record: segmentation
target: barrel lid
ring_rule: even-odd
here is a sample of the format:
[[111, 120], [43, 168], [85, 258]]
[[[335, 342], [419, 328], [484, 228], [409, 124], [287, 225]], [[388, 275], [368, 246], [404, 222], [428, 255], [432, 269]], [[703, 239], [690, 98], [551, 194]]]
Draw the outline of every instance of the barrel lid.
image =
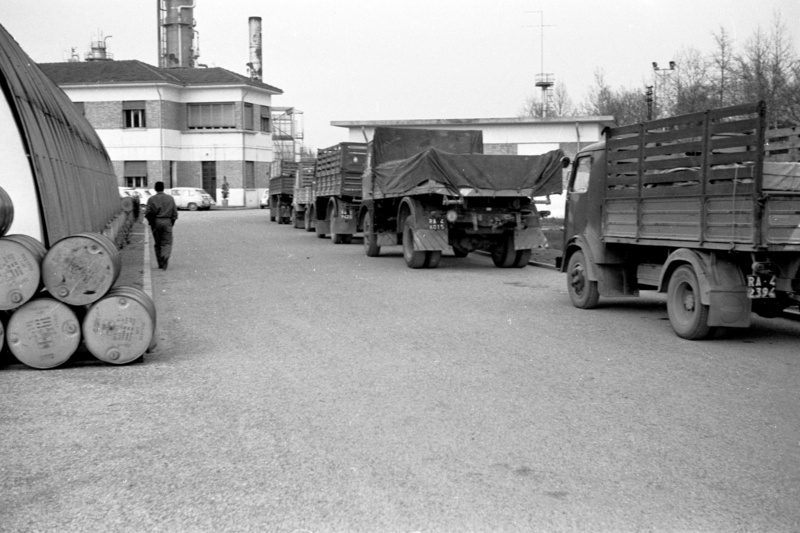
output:
[[31, 367], [41, 369], [54, 368], [66, 362], [75, 352], [80, 344], [81, 336], [80, 325], [75, 313], [69, 306], [51, 298], [38, 298], [28, 302], [15, 311], [9, 320], [6, 335], [9, 349], [18, 360]]
[[141, 292], [142, 299], [138, 293], [118, 291], [115, 289], [92, 305], [84, 318], [82, 325], [85, 346], [94, 356], [103, 361], [114, 364], [125, 364], [137, 359], [146, 352], [152, 341], [155, 329], [155, 310], [152, 306], [152, 301]]
[[111, 240], [99, 234], [80, 234], [61, 239], [48, 250], [42, 263], [42, 278], [45, 286], [50, 294], [57, 299], [71, 305], [88, 305], [98, 300], [110, 290], [119, 275], [121, 262], [118, 251]]
[[0, 238], [0, 310], [11, 310], [19, 307], [31, 299], [38, 291], [41, 286], [41, 266], [42, 256], [35, 250], [16, 240], [13, 240], [11, 236]]

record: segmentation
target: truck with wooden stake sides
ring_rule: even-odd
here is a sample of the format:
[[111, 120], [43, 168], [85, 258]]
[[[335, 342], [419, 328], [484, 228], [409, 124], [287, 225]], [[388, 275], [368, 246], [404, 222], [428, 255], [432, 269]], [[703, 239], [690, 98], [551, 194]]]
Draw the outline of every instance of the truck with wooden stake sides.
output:
[[295, 172], [295, 177], [291, 216], [292, 223], [295, 228], [303, 228], [307, 225], [306, 220], [308, 214], [314, 198], [313, 189], [313, 185], [315, 169], [315, 159], [301, 159]]
[[563, 164], [567, 160], [561, 150], [554, 150], [539, 156], [483, 155], [482, 132], [469, 130], [431, 130], [377, 127], [368, 148], [368, 161], [363, 180], [362, 223], [366, 256], [378, 256], [382, 246], [402, 245], [405, 262], [409, 268], [436, 268], [444, 252], [451, 249], [456, 257], [466, 257], [470, 252], [478, 250], [489, 252], [496, 267], [523, 267], [527, 265], [533, 249], [547, 246], [547, 241], [541, 229], [539, 215], [531, 198], [561, 192]]
[[329, 234], [334, 244], [349, 244], [354, 236], [360, 229], [358, 216], [361, 204], [362, 188], [362, 177], [366, 160], [366, 143], [346, 142], [318, 150], [316, 168], [314, 178], [314, 197], [310, 212], [309, 222], [306, 226], [307, 231], [316, 231], [317, 237], [322, 238]]
[[642, 288], [665, 292], [669, 320], [678, 337], [701, 340], [721, 328], [748, 328], [753, 314], [775, 318], [800, 302], [800, 127], [767, 128], [765, 104], [758, 102], [608, 129], [605, 141], [589, 146], [578, 153], [572, 166], [567, 195], [562, 271], [566, 272], [569, 296], [576, 307], [588, 309], [597, 306], [600, 297], [637, 296]]
[[277, 224], [288, 224], [291, 218], [294, 189], [296, 172], [299, 164], [295, 161], [285, 160], [278, 159], [272, 163], [271, 172], [271, 178], [269, 182], [270, 204], [270, 220], [279, 222]]

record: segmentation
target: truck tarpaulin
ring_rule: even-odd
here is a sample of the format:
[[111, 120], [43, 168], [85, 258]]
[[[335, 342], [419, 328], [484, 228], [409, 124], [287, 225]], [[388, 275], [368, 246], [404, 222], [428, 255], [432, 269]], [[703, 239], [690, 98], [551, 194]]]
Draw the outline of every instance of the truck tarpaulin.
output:
[[431, 180], [440, 183], [457, 195], [460, 189], [470, 188], [494, 191], [519, 191], [528, 197], [562, 193], [562, 160], [565, 154], [559, 149], [541, 155], [523, 156], [471, 154], [454, 154], [431, 148], [406, 159], [386, 162], [372, 169], [373, 190], [379, 190], [385, 195], [400, 195]]
[[454, 154], [483, 154], [482, 132], [478, 130], [434, 130], [378, 127], [375, 130], [372, 142], [372, 160], [371, 165], [374, 167], [390, 161], [407, 159], [431, 148]]

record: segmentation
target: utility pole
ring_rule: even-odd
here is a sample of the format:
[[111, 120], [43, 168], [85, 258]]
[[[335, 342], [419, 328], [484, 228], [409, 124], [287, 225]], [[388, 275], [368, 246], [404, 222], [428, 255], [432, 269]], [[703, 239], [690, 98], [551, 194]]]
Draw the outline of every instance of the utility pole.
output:
[[657, 62], [652, 62], [652, 66], [654, 71], [654, 83], [652, 95], [652, 107], [654, 111], [648, 110], [648, 114], [654, 114], [657, 119], [659, 112], [658, 104], [659, 84], [659, 77], [661, 80], [661, 90], [664, 86], [663, 81], [664, 77], [676, 69], [677, 65], [674, 61], [669, 61], [669, 68], [659, 68]]

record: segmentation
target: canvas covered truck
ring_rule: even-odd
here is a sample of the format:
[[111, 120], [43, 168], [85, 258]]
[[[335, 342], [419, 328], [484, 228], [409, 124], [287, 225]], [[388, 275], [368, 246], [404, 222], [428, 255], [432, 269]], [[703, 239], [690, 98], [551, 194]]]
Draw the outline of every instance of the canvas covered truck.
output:
[[366, 256], [378, 256], [382, 246], [402, 245], [405, 262], [411, 268], [436, 268], [444, 252], [451, 249], [458, 258], [477, 250], [490, 252], [496, 267], [523, 267], [527, 265], [533, 249], [547, 245], [532, 197], [560, 193], [564, 155], [560, 149], [536, 156], [484, 155], [481, 131], [403, 129], [378, 127], [368, 148], [368, 161], [363, 180], [362, 223]]
[[578, 153], [572, 167], [567, 196], [562, 271], [566, 272], [569, 295], [576, 308], [594, 308], [600, 297], [637, 296], [643, 288], [665, 292], [669, 321], [678, 336], [688, 339], [706, 338], [718, 328], [745, 328], [751, 323], [752, 311], [764, 317], [775, 317], [800, 302], [800, 132], [798, 128], [767, 129], [764, 103], [753, 103], [609, 129], [604, 142], [589, 146]]
[[272, 163], [271, 172], [271, 178], [269, 183], [270, 203], [270, 220], [279, 222], [277, 224], [288, 224], [291, 218], [293, 196], [294, 194], [295, 177], [298, 166], [298, 162], [278, 159]]
[[366, 160], [366, 143], [344, 142], [318, 151], [314, 180], [314, 199], [306, 227], [308, 231], [315, 231], [319, 239], [329, 235], [334, 244], [347, 244], [352, 242], [353, 235], [360, 230], [358, 214], [360, 209], [362, 192], [362, 177]]
[[299, 163], [297, 170], [295, 172], [295, 177], [291, 216], [292, 223], [295, 228], [303, 228], [307, 225], [305, 220], [308, 214], [314, 198], [313, 190], [313, 186], [315, 167], [315, 159], [302, 159]]

